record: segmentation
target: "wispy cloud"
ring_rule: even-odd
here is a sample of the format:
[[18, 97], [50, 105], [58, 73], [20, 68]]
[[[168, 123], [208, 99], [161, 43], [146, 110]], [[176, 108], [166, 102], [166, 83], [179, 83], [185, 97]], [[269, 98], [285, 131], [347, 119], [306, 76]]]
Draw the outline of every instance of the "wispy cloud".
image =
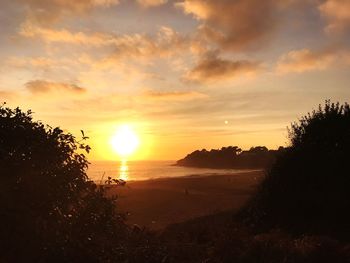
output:
[[145, 7], [150, 7], [159, 6], [164, 4], [167, 3], [167, 0], [137, 0], [137, 2], [141, 5]]
[[67, 0], [53, 0], [49, 1], [35, 0], [14, 0], [27, 7], [26, 20], [35, 23], [43, 25], [47, 25], [56, 22], [63, 17], [61, 16], [73, 15], [86, 13], [94, 8], [101, 7], [108, 7], [119, 4], [119, 0], [73, 0], [75, 1]]
[[148, 90], [143, 93], [142, 97], [155, 100], [176, 101], [185, 101], [190, 100], [207, 98], [209, 96], [208, 95], [201, 93], [193, 91], [160, 91]]
[[51, 82], [44, 80], [34, 80], [26, 83], [25, 86], [31, 93], [36, 94], [43, 93], [47, 93], [56, 91], [61, 92], [67, 92], [79, 94], [83, 93], [87, 90], [86, 89], [74, 84], [70, 84], [58, 82]]
[[116, 37], [112, 35], [101, 33], [96, 32], [92, 33], [76, 32], [72, 32], [66, 29], [62, 29], [58, 30], [50, 28], [39, 26], [30, 22], [25, 22], [21, 27], [19, 33], [20, 35], [25, 37], [30, 38], [40, 39], [46, 42], [53, 43], [65, 43], [78, 45], [99, 46], [104, 46], [113, 44], [117, 41]]
[[120, 35], [97, 32], [86, 33], [81, 31], [73, 32], [66, 29], [62, 29], [58, 30], [39, 26], [31, 23], [24, 23], [19, 32], [23, 37], [37, 39], [50, 43], [62, 43], [74, 45], [80, 45], [96, 47], [104, 47], [108, 46], [114, 49], [112, 53], [112, 57], [144, 57], [148, 58], [153, 56], [160, 57], [168, 56], [177, 52], [184, 50], [189, 43], [189, 39], [171, 28], [163, 26], [161, 27], [155, 36], [152, 36], [144, 34]]
[[331, 67], [344, 65], [348, 65], [349, 63], [350, 54], [348, 50], [337, 47], [328, 48], [319, 50], [301, 49], [297, 50], [293, 50], [281, 56], [277, 62], [276, 68], [276, 72], [282, 74], [294, 72], [297, 73], [301, 73], [309, 71], [316, 71], [325, 70]]

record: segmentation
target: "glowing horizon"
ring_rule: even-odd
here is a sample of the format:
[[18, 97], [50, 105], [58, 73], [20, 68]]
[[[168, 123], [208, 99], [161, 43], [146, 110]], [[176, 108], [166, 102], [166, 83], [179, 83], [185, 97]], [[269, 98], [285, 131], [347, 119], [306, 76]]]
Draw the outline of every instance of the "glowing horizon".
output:
[[76, 1], [60, 0], [47, 1], [29, 0], [2, 1], [0, 33], [2, 63], [0, 67], [0, 99], [7, 102], [8, 106], [33, 110], [35, 119], [40, 120], [52, 126], [58, 126], [79, 136], [81, 129], [90, 137], [89, 144], [92, 148], [89, 160], [116, 160], [121, 159], [110, 145], [110, 139], [120, 125], [129, 124], [135, 131], [140, 141], [139, 148], [127, 159], [140, 160], [171, 160], [178, 159], [197, 149], [236, 145], [246, 149], [252, 146], [263, 145], [273, 149], [288, 142], [286, 126], [328, 99], [341, 102], [350, 101], [350, 73], [350, 14], [350, 1], [337, 0], [309, 1], [295, 0], [267, 1], [253, 0], [210, 0], [206, 1], [192, 0], [137, 1], [133, 0]]

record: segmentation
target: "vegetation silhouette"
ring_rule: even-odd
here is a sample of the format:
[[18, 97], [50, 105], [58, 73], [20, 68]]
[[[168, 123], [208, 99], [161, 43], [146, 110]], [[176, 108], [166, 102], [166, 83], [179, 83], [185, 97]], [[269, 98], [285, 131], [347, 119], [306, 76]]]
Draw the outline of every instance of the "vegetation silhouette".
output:
[[260, 262], [273, 263], [284, 262], [288, 263], [323, 262], [350, 262], [350, 159], [350, 108], [348, 104], [333, 103], [326, 101], [325, 105], [310, 113], [291, 125], [289, 131], [290, 145], [278, 154], [274, 163], [266, 173], [266, 176], [256, 194], [238, 215], [230, 211], [191, 220], [187, 222], [170, 226], [163, 232], [163, 236], [167, 243], [170, 256], [176, 262]]
[[[105, 187], [99, 187], [87, 179], [86, 172], [88, 161], [82, 152], [91, 150], [85, 143], [87, 137], [83, 134], [83, 141], [78, 141], [73, 135], [32, 120], [32, 113], [0, 106], [0, 174], [2, 182], [0, 189], [0, 246], [0, 262], [196, 262], [265, 262], [271, 263], [284, 262], [289, 263], [320, 262], [350, 262], [350, 193], [349, 160], [350, 138], [350, 108], [348, 104], [343, 105], [326, 101], [325, 105], [303, 117], [289, 128], [290, 146], [271, 153], [273, 163], [255, 196], [238, 217], [231, 210], [169, 226], [157, 236], [138, 226], [128, 227], [122, 215], [118, 213], [115, 198], [109, 197]], [[214, 156], [223, 156], [219, 160], [230, 160], [226, 165], [232, 165], [232, 157], [243, 156], [238, 147], [227, 147], [220, 150], [214, 150]], [[249, 162], [271, 151], [263, 147], [251, 149], [244, 154]], [[107, 183], [125, 184], [109, 177]]]
[[221, 213], [198, 218], [182, 223], [169, 226], [163, 233], [162, 237], [167, 246], [167, 251], [170, 262], [220, 262], [229, 263], [233, 262], [238, 263], [308, 263], [343, 263], [350, 262], [350, 256], [349, 243], [340, 242], [337, 240], [328, 236], [312, 235], [307, 235], [293, 236], [285, 232], [278, 229], [274, 229], [261, 233], [257, 233], [248, 226], [239, 222], [233, 213], [227, 212]]
[[209, 151], [205, 149], [201, 150], [197, 150], [189, 154], [184, 158], [177, 161], [176, 165], [181, 166], [197, 167], [212, 168], [225, 168], [248, 169], [264, 169], [270, 167], [275, 160], [278, 155], [284, 151], [284, 147], [281, 147], [277, 150], [269, 150], [266, 146], [261, 146], [253, 147], [246, 151], [242, 151], [242, 149], [237, 146], [229, 146], [227, 147], [223, 147], [220, 149], [213, 149]]
[[14, 109], [6, 108], [3, 104], [0, 108], [0, 175], [1, 179], [0, 196], [1, 215], [0, 220], [0, 262], [124, 262], [128, 257], [131, 262], [136, 262], [146, 255], [152, 262], [158, 250], [153, 251], [149, 235], [144, 231], [135, 232], [125, 224], [123, 216], [116, 211], [116, 197], [107, 197], [104, 187], [99, 187], [92, 182], [88, 180], [86, 173], [88, 162], [83, 153], [78, 153], [79, 150], [89, 152], [90, 147], [83, 142], [88, 138], [83, 134], [83, 140], [79, 141], [70, 133], [65, 133], [59, 128], [53, 128], [40, 122], [33, 121], [31, 111], [23, 112], [18, 108]]
[[250, 221], [256, 225], [259, 230], [274, 227], [279, 227], [296, 234], [304, 233], [325, 234], [349, 240], [350, 228], [350, 118], [350, 108], [348, 104], [333, 103], [326, 101], [325, 105], [318, 108], [291, 125], [289, 131], [290, 145], [283, 154], [278, 157], [275, 163], [269, 171], [256, 196], [250, 203], [245, 210]]

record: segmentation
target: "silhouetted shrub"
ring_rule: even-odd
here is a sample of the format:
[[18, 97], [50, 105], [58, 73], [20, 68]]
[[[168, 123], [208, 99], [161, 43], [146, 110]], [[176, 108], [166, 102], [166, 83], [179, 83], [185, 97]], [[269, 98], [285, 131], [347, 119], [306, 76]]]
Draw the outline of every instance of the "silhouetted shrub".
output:
[[163, 238], [168, 248], [168, 256], [169, 262], [216, 262], [254, 263], [258, 262], [263, 263], [278, 263], [282, 262], [289, 263], [341, 263], [350, 262], [349, 244], [344, 244], [333, 238], [325, 236], [315, 235], [303, 235], [298, 237], [294, 237], [288, 233], [277, 229], [273, 229], [264, 233], [256, 234], [248, 227], [235, 220], [233, 214], [226, 212], [222, 213], [194, 219], [186, 222], [170, 226], [163, 232]]
[[290, 147], [286, 149], [284, 154], [280, 155], [262, 183], [261, 188], [257, 195], [248, 206], [246, 210], [249, 219], [261, 229], [265, 227], [280, 227], [295, 233], [319, 233], [333, 235], [343, 238], [349, 239], [350, 229], [350, 108], [348, 104], [341, 105], [326, 101], [324, 107], [320, 105], [318, 110], [308, 114], [292, 125], [289, 131], [289, 135], [291, 143]]
[[0, 262], [104, 262], [117, 261], [125, 256], [125, 246], [124, 241], [128, 234], [123, 218], [117, 213], [114, 199], [105, 197], [103, 188], [98, 187], [92, 182], [88, 180], [86, 173], [88, 162], [84, 155], [76, 151], [90, 151], [89, 146], [77, 141], [73, 135], [64, 132], [59, 128], [52, 128], [40, 122], [32, 121], [32, 112], [22, 112], [18, 107], [14, 110], [0, 106], [0, 177], [1, 181], [0, 192]]

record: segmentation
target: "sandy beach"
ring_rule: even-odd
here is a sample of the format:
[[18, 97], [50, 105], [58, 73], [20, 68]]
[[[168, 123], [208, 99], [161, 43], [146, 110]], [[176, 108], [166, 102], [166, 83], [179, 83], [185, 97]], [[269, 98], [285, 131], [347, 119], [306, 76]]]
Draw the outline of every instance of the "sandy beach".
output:
[[193, 218], [227, 210], [237, 210], [249, 199], [263, 175], [262, 171], [248, 171], [234, 174], [203, 176], [193, 176], [177, 178], [172, 178], [156, 179], [141, 181], [129, 181], [125, 187], [114, 187], [108, 190], [110, 194], [118, 194], [118, 204], [120, 211], [128, 214], [127, 221], [130, 224], [137, 224], [140, 226], [145, 226], [155, 230], [163, 228], [169, 224], [181, 222]]

